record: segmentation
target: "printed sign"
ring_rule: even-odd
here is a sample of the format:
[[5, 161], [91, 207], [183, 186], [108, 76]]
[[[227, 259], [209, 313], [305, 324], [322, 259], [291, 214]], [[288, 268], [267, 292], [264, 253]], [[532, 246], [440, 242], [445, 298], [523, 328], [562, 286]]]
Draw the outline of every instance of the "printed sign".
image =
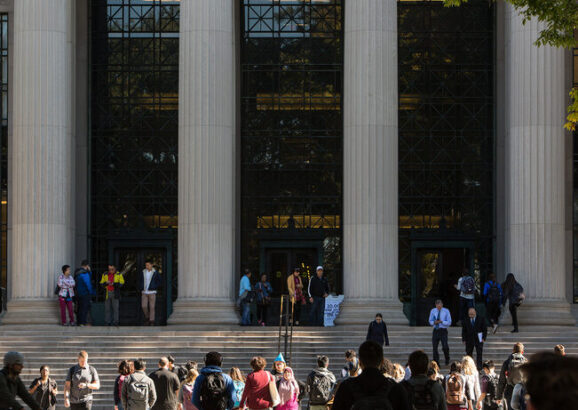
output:
[[324, 325], [325, 326], [335, 326], [334, 323], [335, 318], [339, 315], [340, 305], [344, 299], [344, 295], [339, 295], [335, 296], [329, 295], [325, 300]]

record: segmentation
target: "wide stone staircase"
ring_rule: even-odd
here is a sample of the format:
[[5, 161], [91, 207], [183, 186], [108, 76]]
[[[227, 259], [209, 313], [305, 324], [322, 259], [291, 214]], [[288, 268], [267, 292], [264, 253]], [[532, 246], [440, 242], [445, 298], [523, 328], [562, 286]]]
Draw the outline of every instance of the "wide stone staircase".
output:
[[[0, 357], [8, 350], [17, 350], [24, 354], [26, 361], [22, 378], [27, 385], [38, 375], [40, 366], [44, 364], [51, 366], [52, 375], [58, 382], [61, 392], [67, 369], [74, 364], [79, 350], [86, 350], [89, 354], [89, 363], [98, 370], [101, 380], [101, 388], [95, 395], [94, 409], [113, 409], [112, 389], [117, 373], [117, 364], [120, 360], [141, 357], [147, 360], [147, 371], [154, 370], [160, 356], [172, 354], [180, 365], [189, 360], [195, 360], [201, 364], [205, 353], [211, 350], [220, 351], [224, 357], [223, 369], [227, 370], [232, 366], [238, 366], [247, 374], [251, 357], [257, 355], [264, 356], [270, 364], [278, 352], [278, 328], [269, 327], [227, 328], [221, 326], [191, 327], [97, 327], [74, 328], [55, 326], [19, 326], [5, 325], [0, 327]], [[315, 365], [315, 357], [321, 353], [330, 357], [330, 370], [338, 374], [344, 363], [344, 350], [358, 347], [365, 337], [367, 328], [363, 326], [351, 327], [311, 328], [300, 327], [294, 329], [291, 365], [300, 379], [304, 380]], [[555, 344], [564, 344], [568, 354], [578, 354], [578, 327], [540, 327], [522, 328], [519, 334], [510, 334], [510, 326], [499, 329], [496, 335], [489, 336], [485, 347], [484, 358], [493, 359], [499, 367], [511, 351], [513, 344], [518, 341], [525, 343], [527, 355], [541, 350], [551, 350]], [[386, 358], [405, 365], [409, 353], [416, 349], [424, 349], [431, 357], [431, 329], [426, 327], [393, 326], [388, 328], [391, 346], [385, 349]], [[450, 349], [452, 359], [460, 360], [464, 352], [459, 328], [450, 328]], [[64, 408], [62, 395], [59, 395], [59, 408]]]

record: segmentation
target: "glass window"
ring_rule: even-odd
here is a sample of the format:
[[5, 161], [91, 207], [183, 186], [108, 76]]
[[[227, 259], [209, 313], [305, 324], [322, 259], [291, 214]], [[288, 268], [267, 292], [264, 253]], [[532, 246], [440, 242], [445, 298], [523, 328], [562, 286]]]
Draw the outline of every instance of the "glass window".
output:
[[[7, 179], [8, 157], [8, 73], [8, 61], [9, 57], [8, 42], [8, 13], [0, 13], [0, 115], [0, 218], [0, 288], [6, 289], [7, 283], [7, 258], [8, 206], [8, 183]], [[6, 303], [5, 299], [2, 294], [2, 302]], [[2, 306], [0, 306], [0, 311], [2, 311]]]

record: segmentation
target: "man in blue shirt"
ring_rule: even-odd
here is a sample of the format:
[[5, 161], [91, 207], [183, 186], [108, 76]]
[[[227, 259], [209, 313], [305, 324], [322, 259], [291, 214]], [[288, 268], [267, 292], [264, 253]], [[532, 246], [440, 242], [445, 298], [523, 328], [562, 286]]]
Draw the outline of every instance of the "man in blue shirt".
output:
[[246, 269], [244, 275], [241, 279], [239, 293], [239, 297], [241, 306], [242, 316], [242, 321], [241, 326], [251, 325], [250, 314], [250, 303], [247, 299], [248, 294], [252, 291], [251, 282], [250, 283], [251, 274], [250, 270]]
[[432, 343], [433, 347], [433, 359], [439, 366], [439, 355], [438, 350], [439, 342], [441, 341], [445, 359], [445, 365], [448, 365], [450, 361], [448, 339], [448, 333], [447, 328], [450, 327], [452, 322], [451, 315], [448, 309], [443, 307], [443, 302], [438, 299], [435, 303], [436, 307], [431, 310], [429, 317], [429, 322], [433, 329]]

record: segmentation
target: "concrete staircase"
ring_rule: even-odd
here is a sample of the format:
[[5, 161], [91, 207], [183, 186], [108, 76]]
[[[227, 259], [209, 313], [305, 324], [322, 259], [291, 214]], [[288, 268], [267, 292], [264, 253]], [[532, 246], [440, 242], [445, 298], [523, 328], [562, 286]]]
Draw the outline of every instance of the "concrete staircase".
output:
[[[27, 362], [21, 378], [28, 384], [38, 373], [39, 366], [48, 364], [62, 392], [66, 370], [75, 363], [77, 354], [81, 349], [89, 352], [89, 363], [98, 369], [102, 388], [96, 394], [94, 409], [113, 409], [112, 391], [118, 362], [122, 359], [141, 357], [147, 359], [148, 371], [155, 370], [159, 356], [172, 354], [180, 365], [187, 360], [195, 360], [201, 363], [206, 352], [212, 350], [220, 351], [224, 357], [224, 369], [228, 370], [232, 366], [240, 367], [246, 373], [250, 370], [249, 362], [251, 357], [257, 355], [264, 356], [270, 364], [278, 352], [278, 328], [249, 328], [216, 326], [199, 328], [183, 327], [94, 327], [72, 328], [56, 326], [19, 326], [5, 325], [0, 327], [0, 356], [11, 349], [24, 353]], [[365, 339], [366, 326], [352, 327], [314, 328], [296, 328], [293, 341], [293, 359], [291, 364], [299, 379], [305, 379], [308, 373], [315, 365], [316, 355], [323, 354], [330, 356], [330, 369], [337, 374], [343, 365], [343, 353], [350, 348], [356, 348]], [[544, 327], [522, 328], [520, 333], [511, 335], [509, 326], [499, 330], [497, 334], [489, 337], [485, 347], [484, 358], [493, 359], [499, 366], [511, 351], [513, 344], [519, 340], [525, 344], [527, 354], [542, 350], [550, 350], [557, 343], [565, 344], [568, 354], [578, 354], [578, 327]], [[431, 357], [431, 329], [422, 327], [407, 327], [396, 326], [388, 328], [391, 346], [386, 349], [386, 358], [405, 365], [408, 356], [414, 349], [423, 348]], [[464, 353], [459, 327], [450, 330], [450, 348], [452, 359], [460, 360]], [[61, 394], [59, 400], [61, 409], [63, 400]]]

